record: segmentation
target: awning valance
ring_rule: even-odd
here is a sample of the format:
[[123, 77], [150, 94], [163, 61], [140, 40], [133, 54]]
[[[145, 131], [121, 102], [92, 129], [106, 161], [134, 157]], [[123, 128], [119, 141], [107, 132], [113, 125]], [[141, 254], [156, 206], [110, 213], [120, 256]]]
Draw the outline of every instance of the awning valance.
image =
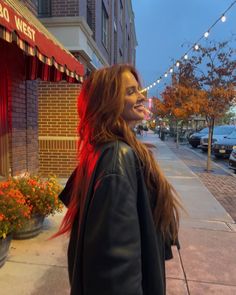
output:
[[[54, 80], [58, 81], [65, 78], [70, 82], [82, 82], [84, 72], [84, 68], [82, 64], [67, 50], [63, 46], [43, 25], [27, 8], [24, 4], [17, 0], [0, 0], [0, 37], [9, 42], [15, 41], [20, 48], [26, 52], [29, 57], [28, 60], [28, 64], [31, 69], [36, 69], [30, 73], [31, 78], [36, 78], [38, 65], [39, 61], [44, 64], [44, 72], [48, 73], [43, 76], [43, 80], [52, 80], [51, 76], [56, 77]], [[54, 75], [50, 75], [49, 71], [50, 67], [54, 68]]]

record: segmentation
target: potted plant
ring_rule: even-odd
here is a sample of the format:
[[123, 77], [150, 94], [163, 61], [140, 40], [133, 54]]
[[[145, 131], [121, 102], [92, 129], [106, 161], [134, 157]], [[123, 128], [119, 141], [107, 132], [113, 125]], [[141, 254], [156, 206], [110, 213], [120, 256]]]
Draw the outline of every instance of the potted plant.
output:
[[38, 176], [27, 174], [19, 177], [13, 178], [13, 182], [14, 182], [16, 186], [24, 196], [26, 203], [30, 210], [31, 214], [30, 218], [25, 226], [18, 230], [14, 232], [13, 238], [20, 239], [30, 238], [35, 236], [39, 234], [42, 228], [44, 219], [46, 216], [55, 214], [57, 212], [61, 212], [63, 207], [61, 202], [58, 197], [58, 195], [61, 190], [61, 186], [57, 181], [55, 177], [51, 176], [44, 180]]
[[30, 217], [31, 209], [27, 206], [26, 201], [23, 195], [16, 186], [11, 180], [3, 182], [0, 182], [0, 268], [4, 264], [7, 257], [8, 252], [13, 232], [22, 228]]

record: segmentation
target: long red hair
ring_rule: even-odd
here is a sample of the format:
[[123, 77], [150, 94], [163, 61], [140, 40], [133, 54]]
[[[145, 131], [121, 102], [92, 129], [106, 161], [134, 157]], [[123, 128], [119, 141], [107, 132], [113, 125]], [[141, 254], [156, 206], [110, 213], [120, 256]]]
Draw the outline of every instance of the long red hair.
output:
[[[140, 161], [144, 170], [144, 177], [148, 189], [155, 194], [153, 216], [156, 227], [164, 233], [171, 232], [173, 239], [177, 237], [179, 222], [179, 208], [181, 205], [175, 191], [163, 174], [152, 153], [149, 148], [138, 140], [126, 122], [122, 119], [121, 114], [124, 107], [124, 102], [125, 90], [122, 84], [122, 74], [127, 71], [131, 72], [134, 76], [140, 85], [138, 74], [132, 65], [114, 65], [114, 66], [103, 68], [93, 72], [84, 83], [80, 94], [78, 98], [78, 114], [79, 118], [78, 129], [78, 167], [73, 191], [68, 209], [57, 235], [70, 232], [75, 218], [78, 212], [80, 221], [83, 214], [83, 208], [85, 201], [91, 175], [96, 161], [89, 158], [93, 155], [90, 151], [98, 146], [111, 141], [120, 140], [124, 141], [133, 149]], [[86, 163], [89, 163], [89, 171], [87, 168]]]

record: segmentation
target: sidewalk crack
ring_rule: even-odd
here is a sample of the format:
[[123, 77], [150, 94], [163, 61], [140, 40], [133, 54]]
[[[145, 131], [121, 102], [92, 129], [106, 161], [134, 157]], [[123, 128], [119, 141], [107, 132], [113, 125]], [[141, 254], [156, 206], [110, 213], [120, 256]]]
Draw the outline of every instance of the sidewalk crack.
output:
[[190, 291], [189, 287], [186, 273], [184, 267], [183, 262], [180, 251], [178, 248], [178, 252], [180, 260], [180, 261], [184, 276], [185, 281], [188, 294], [188, 295], [192, 295], [190, 293]]

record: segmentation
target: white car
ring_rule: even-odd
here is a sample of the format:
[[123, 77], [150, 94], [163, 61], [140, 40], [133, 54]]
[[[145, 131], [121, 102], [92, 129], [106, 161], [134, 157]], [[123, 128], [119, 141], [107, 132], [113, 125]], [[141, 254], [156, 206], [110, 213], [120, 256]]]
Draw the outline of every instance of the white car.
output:
[[[217, 143], [218, 140], [220, 140], [224, 138], [231, 133], [236, 130], [236, 126], [232, 125], [224, 125], [220, 126], [215, 126], [213, 132], [212, 144]], [[200, 141], [200, 147], [202, 150], [203, 151], [207, 151], [208, 149], [208, 133], [207, 135], [203, 136]]]

